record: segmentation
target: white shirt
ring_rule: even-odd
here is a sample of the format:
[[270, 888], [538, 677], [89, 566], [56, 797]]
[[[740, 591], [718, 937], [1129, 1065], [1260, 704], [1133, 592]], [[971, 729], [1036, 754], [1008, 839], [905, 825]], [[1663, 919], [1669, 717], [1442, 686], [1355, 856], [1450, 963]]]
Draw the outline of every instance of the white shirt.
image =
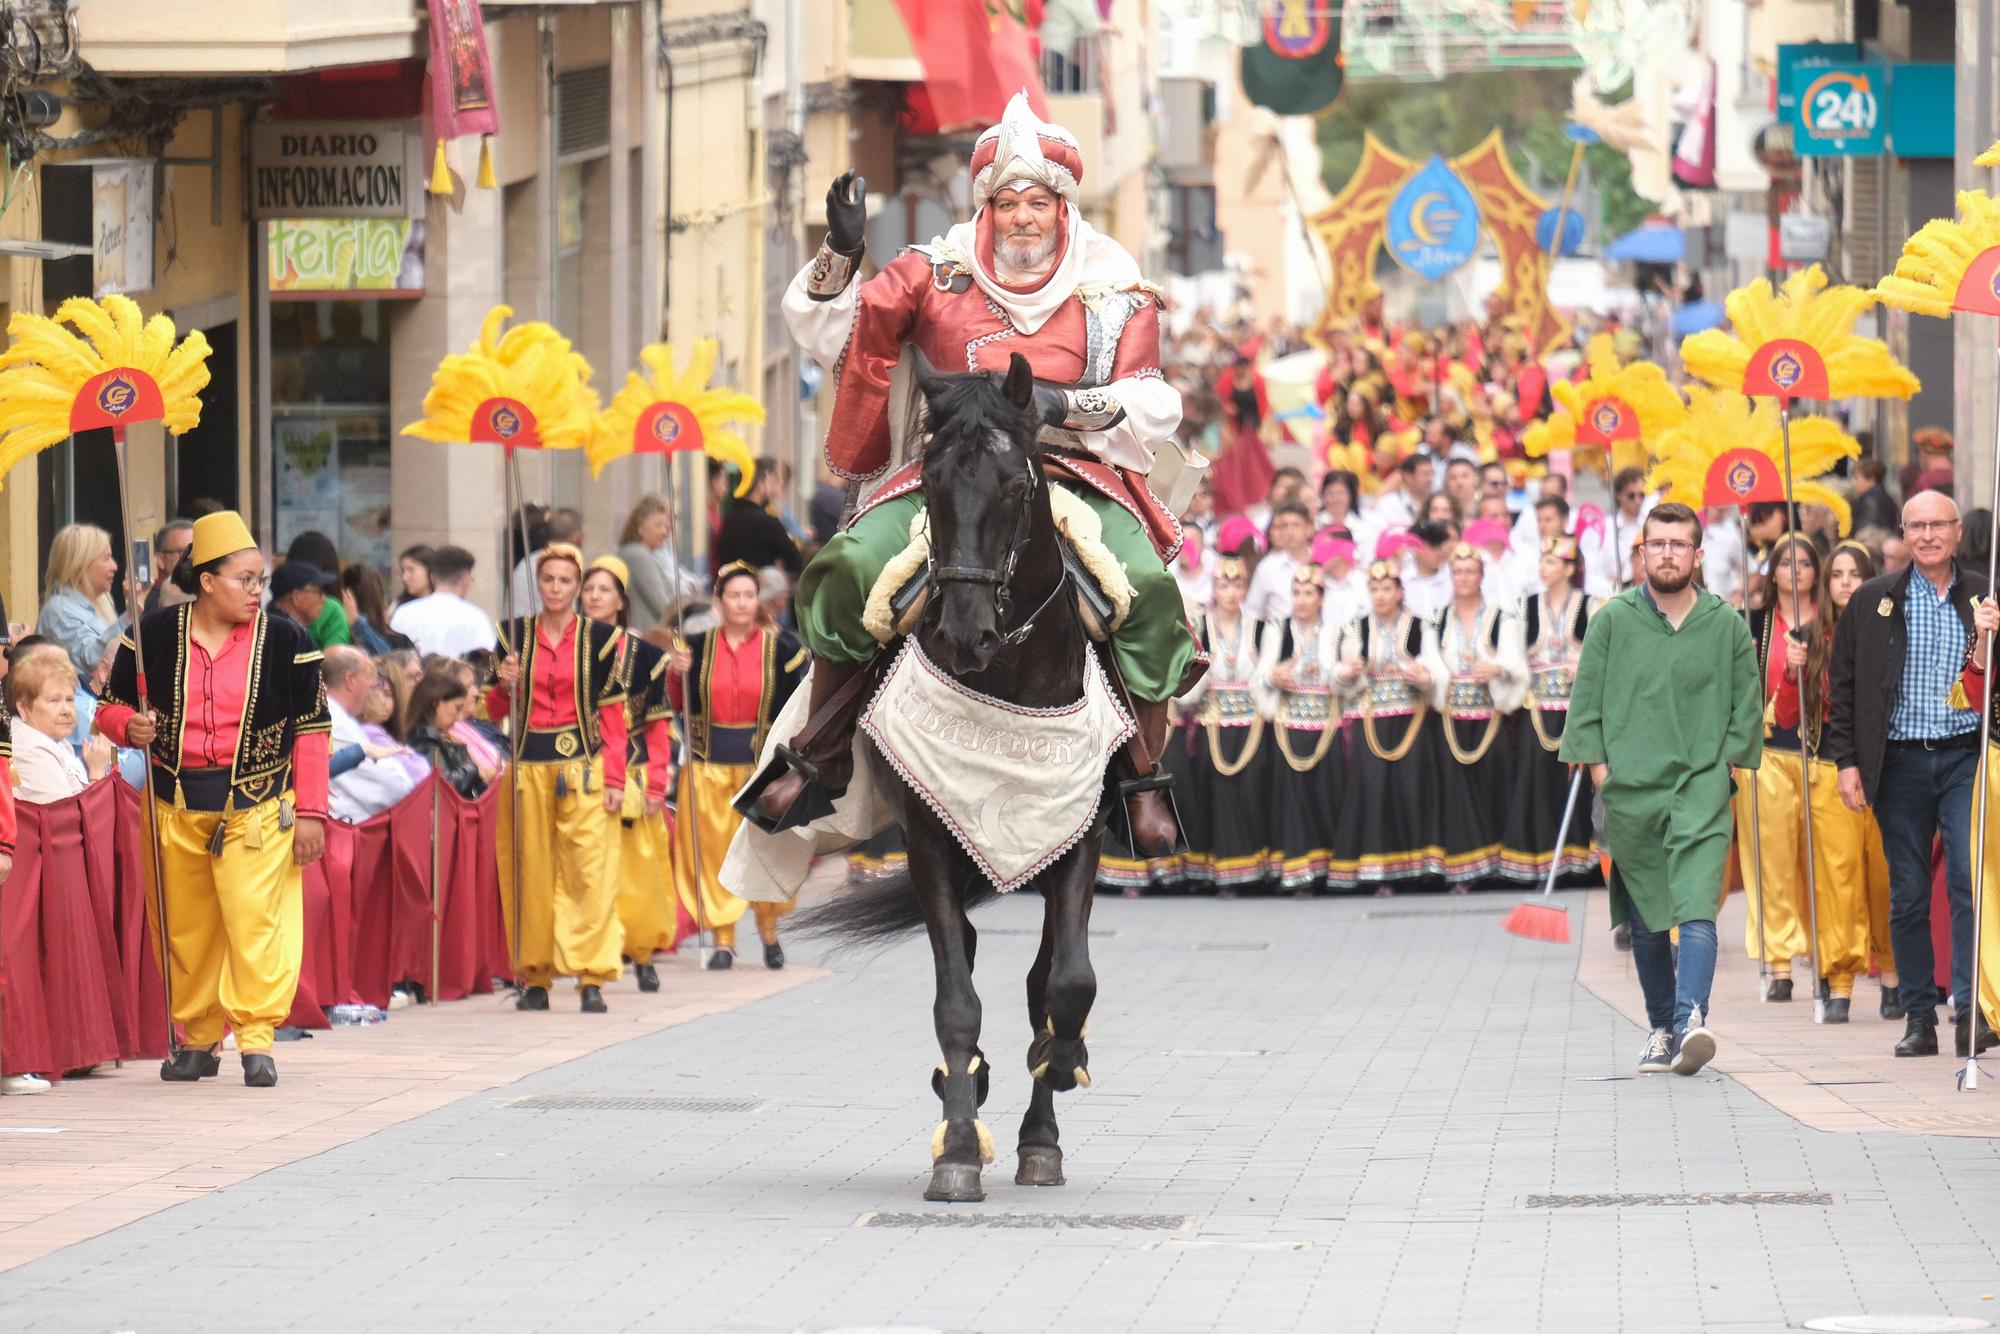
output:
[[1335, 627], [1344, 626], [1370, 610], [1365, 569], [1358, 563], [1345, 578], [1336, 578], [1329, 574], [1324, 584], [1322, 622]]
[[460, 657], [475, 649], [494, 650], [498, 644], [493, 625], [484, 612], [455, 593], [440, 591], [399, 605], [390, 620], [391, 629], [410, 638], [421, 653]]
[[1429, 619], [1454, 600], [1448, 561], [1429, 575], [1422, 574], [1415, 565], [1414, 560], [1406, 557], [1406, 567], [1402, 582], [1405, 592], [1404, 602], [1407, 611], [1421, 619]]
[[1401, 488], [1380, 492], [1367, 500], [1366, 517], [1378, 533], [1393, 527], [1410, 527], [1415, 521], [1415, 510], [1409, 497]]
[[1657, 503], [1657, 496], [1649, 494], [1643, 502], [1637, 517], [1629, 519], [1615, 507], [1605, 518], [1605, 528], [1603, 534], [1593, 532], [1588, 540], [1586, 554], [1586, 591], [1590, 596], [1606, 598], [1635, 581], [1633, 539], [1642, 531], [1645, 517]]
[[1274, 550], [1263, 557], [1253, 574], [1244, 605], [1245, 613], [1261, 620], [1280, 624], [1292, 614], [1291, 586], [1294, 575], [1301, 563], [1284, 550]]
[[1190, 571], [1179, 557], [1171, 563], [1171, 571], [1180, 589], [1184, 603], [1192, 616], [1201, 613], [1211, 605], [1213, 592], [1213, 573], [1217, 558], [1213, 549], [1204, 547], [1194, 569]]
[[[393, 807], [414, 789], [416, 781], [407, 767], [394, 760], [364, 757], [359, 765], [329, 781], [329, 812], [336, 820], [350, 824], [362, 822]], [[330, 749], [337, 750], [345, 746], [364, 743], [367, 739], [360, 723], [330, 696], [327, 703], [331, 721]]]
[[1704, 583], [1708, 590], [1727, 600], [1737, 598], [1743, 591], [1743, 549], [1740, 530], [1733, 515], [1724, 522], [1706, 524], [1702, 545], [1704, 556], [1701, 568]]
[[62, 800], [81, 793], [89, 782], [87, 770], [66, 739], [53, 739], [23, 721], [17, 721], [12, 731], [13, 743], [12, 768], [17, 799], [38, 805]]

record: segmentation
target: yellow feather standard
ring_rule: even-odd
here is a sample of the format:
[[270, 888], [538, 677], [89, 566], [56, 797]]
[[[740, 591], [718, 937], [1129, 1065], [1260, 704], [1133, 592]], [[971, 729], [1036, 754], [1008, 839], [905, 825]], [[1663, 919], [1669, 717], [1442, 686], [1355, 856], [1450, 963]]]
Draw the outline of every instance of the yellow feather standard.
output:
[[135, 302], [119, 294], [99, 301], [76, 297], [62, 302], [53, 318], [17, 311], [7, 324], [11, 343], [0, 357], [0, 481], [20, 461], [81, 429], [111, 425], [121, 435], [126, 425], [157, 419], [176, 437], [199, 424], [201, 392], [211, 380], [206, 364], [211, 349], [200, 331], [191, 331], [176, 346], [174, 322], [162, 313], [146, 319]]
[[634, 453], [663, 455], [695, 450], [738, 469], [737, 497], [747, 494], [755, 478], [756, 464], [749, 446], [730, 426], [766, 421], [765, 408], [747, 393], [708, 384], [718, 357], [718, 341], [704, 338], [695, 344], [684, 371], [677, 371], [672, 345], [651, 343], [639, 354], [650, 375], [629, 371], [625, 383], [599, 417], [587, 449], [593, 478], [613, 459]]
[[[436, 369], [423, 401], [424, 419], [403, 428], [402, 435], [438, 442], [490, 441], [511, 447], [574, 449], [587, 447], [595, 430], [598, 399], [589, 385], [591, 366], [554, 327], [536, 320], [500, 330], [513, 313], [507, 305], [496, 305], [485, 318], [479, 339], [468, 352], [447, 354]], [[507, 434], [505, 421], [494, 422], [496, 399], [522, 406], [533, 418], [525, 426], [532, 438], [514, 439]]]
[[1524, 452], [1531, 457], [1541, 458], [1556, 450], [1602, 447], [1587, 439], [1579, 445], [1579, 432], [1601, 411], [1619, 412], [1614, 403], [1630, 414], [1629, 419], [1621, 416], [1615, 434], [1636, 430], [1636, 438], [1612, 439], [1611, 451], [1612, 471], [1647, 465], [1663, 434], [1679, 425], [1687, 415], [1686, 405], [1658, 366], [1641, 360], [1620, 366], [1612, 337], [1601, 333], [1590, 340], [1585, 354], [1590, 377], [1580, 384], [1558, 379], [1549, 387], [1559, 411], [1529, 427], [1523, 438]]
[[[1875, 293], [1886, 304], [1930, 317], [1947, 318], [1954, 312], [1968, 273], [1979, 260], [2000, 248], [2000, 201], [1980, 191], [1961, 191], [1957, 196], [1958, 217], [1930, 220], [1906, 242], [1893, 274], [1882, 280]], [[1989, 304], [1995, 295], [1990, 285], [1982, 295]], [[1991, 304], [1974, 307], [1982, 313], [1991, 311]]]
[[[1783, 475], [1783, 443], [1776, 401], [1750, 398], [1730, 390], [1714, 390], [1691, 385], [1689, 410], [1683, 422], [1664, 434], [1658, 445], [1658, 460], [1647, 479], [1647, 488], [1660, 491], [1662, 499], [1678, 501], [1699, 510], [1704, 507], [1707, 479], [1716, 460], [1732, 450], [1751, 449], [1769, 458], [1773, 474]], [[1829, 418], [1809, 417], [1792, 422], [1791, 440], [1797, 502], [1823, 505], [1834, 513], [1841, 535], [1851, 528], [1852, 512], [1843, 494], [1821, 481], [1841, 459], [1859, 457], [1860, 445]]]
[[1692, 335], [1681, 344], [1681, 357], [1689, 373], [1715, 387], [1742, 392], [1753, 356], [1773, 340], [1795, 340], [1811, 347], [1823, 359], [1827, 374], [1829, 398], [1872, 397], [1908, 399], [1922, 387], [1915, 375], [1898, 362], [1885, 343], [1853, 332], [1857, 319], [1878, 301], [1875, 292], [1849, 285], [1831, 285], [1818, 264], [1788, 278], [1778, 291], [1762, 278], [1728, 294], [1724, 309], [1734, 332], [1713, 329]]

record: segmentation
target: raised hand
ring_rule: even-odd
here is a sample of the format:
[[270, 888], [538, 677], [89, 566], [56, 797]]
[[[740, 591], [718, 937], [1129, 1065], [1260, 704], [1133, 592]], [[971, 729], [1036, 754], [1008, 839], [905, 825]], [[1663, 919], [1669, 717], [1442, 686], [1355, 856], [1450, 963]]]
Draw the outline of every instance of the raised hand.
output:
[[831, 249], [850, 258], [859, 256], [863, 252], [866, 221], [866, 180], [850, 169], [837, 178], [829, 188], [826, 198], [826, 213], [828, 224], [827, 243]]

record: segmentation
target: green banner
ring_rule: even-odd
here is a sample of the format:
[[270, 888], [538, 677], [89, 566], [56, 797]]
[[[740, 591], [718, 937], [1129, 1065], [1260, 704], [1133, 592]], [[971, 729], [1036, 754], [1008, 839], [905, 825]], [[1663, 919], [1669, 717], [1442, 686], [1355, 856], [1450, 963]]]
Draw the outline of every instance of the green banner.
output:
[[1336, 0], [1269, 0], [1260, 43], [1243, 49], [1241, 65], [1242, 82], [1248, 99], [1281, 115], [1315, 115], [1336, 102], [1344, 84], [1344, 64], [1341, 54], [1340, 8]]

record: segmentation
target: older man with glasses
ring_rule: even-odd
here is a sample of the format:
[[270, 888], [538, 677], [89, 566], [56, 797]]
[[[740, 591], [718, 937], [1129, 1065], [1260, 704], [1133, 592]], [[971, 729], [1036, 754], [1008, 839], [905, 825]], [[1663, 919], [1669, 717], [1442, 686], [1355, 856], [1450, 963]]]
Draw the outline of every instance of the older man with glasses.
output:
[[1975, 1026], [1980, 1051], [1996, 1041], [1983, 1019], [1973, 1020], [1970, 836], [1979, 724], [1976, 709], [1956, 707], [1951, 697], [1974, 636], [1974, 604], [1988, 593], [1986, 577], [1954, 559], [1962, 528], [1956, 504], [1943, 493], [1924, 492], [1903, 506], [1901, 531], [1912, 558], [1909, 569], [1880, 576], [1857, 589], [1836, 629], [1831, 668], [1830, 713], [1822, 750], [1837, 767], [1840, 796], [1856, 813], [1873, 805], [1887, 855], [1891, 886], [1890, 929], [1907, 1029], [1895, 1048], [1897, 1057], [1937, 1055], [1935, 963], [1931, 931], [1933, 837], [1942, 836], [1951, 919], [1951, 972], [1958, 1056], [1968, 1056]]

